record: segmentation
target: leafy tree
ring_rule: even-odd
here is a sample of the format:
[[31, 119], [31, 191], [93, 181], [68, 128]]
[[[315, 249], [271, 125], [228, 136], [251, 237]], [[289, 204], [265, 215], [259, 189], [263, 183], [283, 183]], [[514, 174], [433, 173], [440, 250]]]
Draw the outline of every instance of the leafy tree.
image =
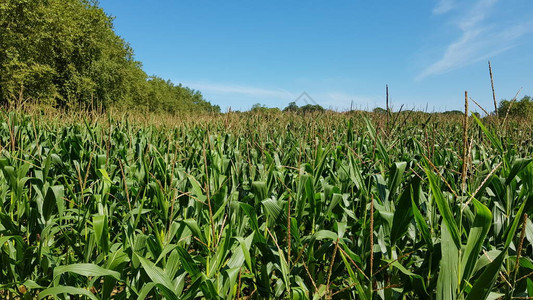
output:
[[324, 108], [321, 106], [317, 104], [313, 105], [311, 104], [307, 104], [299, 108], [300, 112], [304, 113], [323, 112], [324, 112]]
[[12, 106], [28, 101], [35, 104], [50, 104], [57, 107], [68, 108], [80, 107], [87, 108], [116, 106], [137, 107], [154, 111], [162, 110], [170, 112], [203, 110], [204, 111], [220, 111], [219, 107], [213, 106], [203, 98], [199, 92], [153, 77], [148, 77], [142, 69], [141, 63], [135, 60], [132, 48], [113, 31], [112, 18], [103, 11], [95, 0], [12, 0], [0, 2], [0, 103]]
[[288, 106], [283, 109], [284, 112], [291, 112], [304, 113], [302, 114], [308, 113], [319, 112], [323, 112], [325, 111], [323, 107], [317, 104], [313, 105], [311, 104], [307, 104], [299, 108], [295, 102], [290, 102]]
[[276, 113], [280, 112], [280, 109], [276, 107], [274, 108], [270, 108], [260, 104], [261, 103], [257, 103], [253, 105], [250, 111], [253, 113]]
[[525, 118], [529, 118], [533, 117], [533, 101], [532, 97], [528, 96], [524, 96], [520, 101], [516, 101], [512, 102], [513, 101], [504, 100], [500, 101], [498, 109], [498, 114], [501, 116], [505, 116], [509, 111], [509, 115], [512, 116]]
[[388, 112], [384, 109], [380, 107], [377, 107], [373, 109], [374, 114], [375, 113], [382, 114], [384, 114]]
[[297, 102], [290, 102], [288, 106], [283, 109], [284, 112], [296, 112], [300, 109], [299, 108], [296, 103]]
[[266, 108], [266, 106], [259, 104], [261, 103], [257, 103], [253, 105], [251, 109], [252, 112], [256, 112], [260, 111], [264, 108]]

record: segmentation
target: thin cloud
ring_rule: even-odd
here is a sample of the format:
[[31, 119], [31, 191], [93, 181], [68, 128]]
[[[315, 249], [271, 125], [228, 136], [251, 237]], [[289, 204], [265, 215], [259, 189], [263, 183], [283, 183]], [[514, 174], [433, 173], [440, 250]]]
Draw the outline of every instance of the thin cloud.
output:
[[438, 2], [436, 6], [433, 10], [433, 14], [437, 15], [444, 14], [452, 10], [455, 6], [455, 2], [452, 0], [438, 0]]
[[516, 46], [519, 38], [533, 31], [533, 22], [529, 21], [505, 26], [502, 24], [487, 24], [486, 19], [490, 15], [497, 0], [481, 0], [474, 4], [459, 20], [454, 23], [461, 31], [460, 36], [448, 45], [441, 58], [436, 61], [425, 68], [415, 79], [420, 80], [433, 75], [442, 74], [486, 59], [506, 51]]
[[473, 5], [469, 10], [467, 7], [467, 13], [461, 18], [457, 24], [460, 29], [464, 31], [468, 31], [477, 27], [477, 26], [482, 25], [482, 23], [490, 13], [492, 8], [499, 0], [480, 0]]
[[[210, 100], [231, 99], [238, 101], [238, 99], [247, 103], [243, 106], [246, 106], [257, 101], [266, 100], [278, 100], [281, 104], [280, 108], [285, 107], [290, 102], [295, 101], [303, 91], [292, 92], [282, 89], [270, 89], [244, 85], [234, 84], [206, 83], [204, 82], [188, 82], [184, 84], [205, 94], [210, 94]], [[372, 108], [376, 105], [378, 97], [369, 96], [354, 95], [339, 91], [329, 91], [327, 92], [308, 92], [308, 95], [318, 104], [325, 108], [341, 111], [345, 111], [350, 109], [351, 106], [354, 109], [361, 109]], [[297, 105], [306, 105], [305, 101], [300, 101]]]
[[189, 83], [188, 86], [197, 90], [209, 92], [217, 94], [233, 94], [244, 95], [252, 97], [261, 98], [272, 97], [270, 98], [290, 99], [294, 98], [295, 95], [285, 90], [281, 89], [268, 89], [248, 86], [229, 84], [198, 83]]

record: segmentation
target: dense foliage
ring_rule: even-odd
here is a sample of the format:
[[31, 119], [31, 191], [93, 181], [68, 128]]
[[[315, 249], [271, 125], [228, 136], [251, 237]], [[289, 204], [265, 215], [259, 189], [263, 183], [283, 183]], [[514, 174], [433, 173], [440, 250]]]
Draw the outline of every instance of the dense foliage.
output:
[[304, 114], [319, 112], [324, 112], [325, 110], [323, 107], [317, 104], [307, 104], [300, 107], [295, 103], [297, 102], [290, 102], [288, 106], [283, 109], [284, 112], [294, 112]]
[[264, 105], [259, 104], [261, 103], [255, 103], [250, 110], [251, 113], [259, 113], [268, 114], [272, 113], [277, 114], [281, 112], [281, 111], [278, 107], [270, 108]]
[[498, 109], [498, 115], [503, 116], [509, 115], [515, 117], [525, 118], [530, 120], [533, 119], [533, 99], [529, 96], [524, 96], [521, 100], [517, 101], [513, 101], [505, 100], [500, 101]]
[[72, 116], [50, 117], [8, 112], [0, 120], [0, 298], [80, 295], [92, 299], [186, 299], [279, 298], [302, 299], [468, 299], [533, 297], [533, 226], [529, 217], [533, 211], [532, 124], [508, 119], [504, 125], [497, 119], [478, 121], [471, 117], [465, 147], [461, 117], [418, 114], [394, 115], [386, 121], [378, 114], [241, 114], [160, 120], [159, 116], [99, 116], [89, 117]]
[[104, 109], [110, 106], [120, 106], [135, 107], [143, 110], [172, 112], [181, 111], [218, 111], [219, 107], [206, 102], [199, 92], [153, 77], [149, 78], [141, 68], [141, 64], [134, 59], [131, 47], [113, 31], [112, 19], [98, 6], [96, 1], [84, 0], [9, 0], [0, 2], [0, 105], [19, 106], [29, 103], [34, 104], [45, 104], [66, 108], [75, 107]]

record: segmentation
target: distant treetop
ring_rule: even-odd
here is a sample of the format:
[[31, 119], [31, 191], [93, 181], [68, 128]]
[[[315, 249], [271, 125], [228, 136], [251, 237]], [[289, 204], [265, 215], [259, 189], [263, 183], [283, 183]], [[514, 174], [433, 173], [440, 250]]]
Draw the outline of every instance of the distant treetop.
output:
[[299, 107], [297, 106], [296, 102], [290, 102], [288, 106], [283, 109], [284, 112], [290, 112], [305, 113], [320, 112], [324, 112], [325, 110], [323, 107], [317, 104], [307, 104], [303, 106]]

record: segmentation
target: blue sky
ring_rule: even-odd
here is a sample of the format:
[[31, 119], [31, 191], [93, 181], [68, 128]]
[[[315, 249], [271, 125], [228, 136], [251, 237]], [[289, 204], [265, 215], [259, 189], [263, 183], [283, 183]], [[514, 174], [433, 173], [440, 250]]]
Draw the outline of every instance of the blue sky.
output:
[[385, 105], [385, 85], [389, 84], [391, 104], [397, 109], [403, 104], [408, 108], [443, 111], [463, 108], [465, 90], [469, 90], [469, 96], [488, 109], [493, 108], [487, 61], [491, 59], [497, 99], [511, 99], [521, 87], [520, 96], [533, 94], [533, 0], [480, 0], [372, 1], [316, 0], [298, 1], [261, 0], [195, 1], [145, 0], [130, 1], [100, 0], [100, 6], [114, 18], [115, 31], [131, 44], [145, 71], [201, 91], [206, 99], [226, 110], [246, 110], [256, 103], [283, 108], [305, 91], [321, 106], [338, 110], [349, 109], [352, 102], [355, 108], [368, 109]]

